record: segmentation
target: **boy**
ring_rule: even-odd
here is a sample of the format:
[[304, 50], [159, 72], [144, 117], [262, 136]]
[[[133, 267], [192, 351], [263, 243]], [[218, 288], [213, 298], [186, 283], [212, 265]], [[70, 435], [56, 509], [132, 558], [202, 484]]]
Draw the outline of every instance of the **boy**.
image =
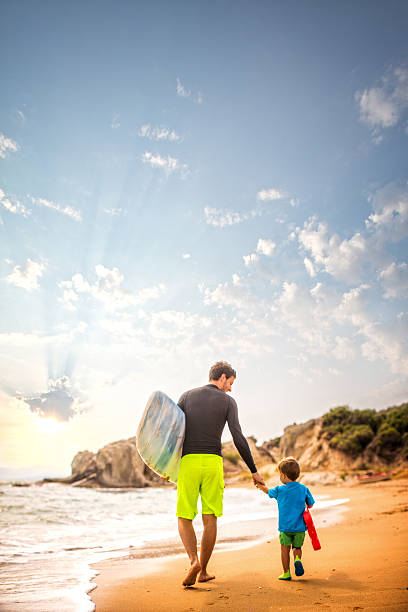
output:
[[270, 489], [260, 484], [255, 485], [271, 497], [277, 499], [279, 514], [279, 526], [283, 572], [279, 577], [279, 580], [291, 580], [290, 567], [290, 548], [293, 548], [295, 571], [296, 576], [304, 575], [304, 569], [301, 561], [303, 544], [307, 527], [302, 516], [306, 506], [310, 507], [314, 505], [314, 500], [308, 488], [302, 484], [295, 481], [300, 475], [300, 467], [297, 461], [292, 457], [288, 457], [281, 460], [278, 465], [282, 485]]

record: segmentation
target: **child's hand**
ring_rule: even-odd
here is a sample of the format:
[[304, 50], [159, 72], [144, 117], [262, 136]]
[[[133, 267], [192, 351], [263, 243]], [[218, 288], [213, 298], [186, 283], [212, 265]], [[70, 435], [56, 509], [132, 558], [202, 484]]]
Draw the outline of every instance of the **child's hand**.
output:
[[266, 493], [267, 495], [269, 490], [267, 486], [259, 484], [258, 482], [256, 485], [257, 488], [261, 490], [265, 493]]

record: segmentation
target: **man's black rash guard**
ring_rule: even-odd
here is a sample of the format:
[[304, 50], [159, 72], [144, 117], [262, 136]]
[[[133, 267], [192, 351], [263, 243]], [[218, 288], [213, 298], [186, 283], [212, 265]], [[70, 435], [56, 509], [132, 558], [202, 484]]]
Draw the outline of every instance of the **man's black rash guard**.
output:
[[237, 405], [234, 399], [229, 396], [215, 385], [209, 384], [186, 392], [179, 398], [178, 405], [186, 415], [186, 425], [182, 456], [189, 454], [215, 454], [221, 456], [221, 437], [226, 421], [232, 435], [234, 443], [239, 453], [252, 473], [256, 473], [257, 469], [253, 460], [248, 443], [242, 432], [239, 422]]

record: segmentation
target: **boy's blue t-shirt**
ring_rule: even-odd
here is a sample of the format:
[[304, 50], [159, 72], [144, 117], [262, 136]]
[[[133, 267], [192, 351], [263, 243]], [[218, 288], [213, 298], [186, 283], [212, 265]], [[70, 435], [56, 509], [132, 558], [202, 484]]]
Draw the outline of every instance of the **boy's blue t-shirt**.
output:
[[305, 505], [310, 506], [315, 503], [312, 495], [307, 487], [299, 482], [295, 481], [269, 489], [268, 493], [269, 497], [277, 499], [279, 514], [279, 524], [278, 528], [280, 532], [304, 532], [307, 528], [303, 518], [303, 513], [305, 509]]

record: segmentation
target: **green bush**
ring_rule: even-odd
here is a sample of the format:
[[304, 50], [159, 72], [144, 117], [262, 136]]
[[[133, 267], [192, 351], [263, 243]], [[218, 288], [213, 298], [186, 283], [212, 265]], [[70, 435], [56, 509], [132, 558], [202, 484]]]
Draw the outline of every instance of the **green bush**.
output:
[[399, 434], [403, 434], [408, 431], [408, 402], [398, 407], [393, 407], [385, 413], [385, 419], [388, 424], [398, 430]]
[[391, 452], [403, 447], [408, 447], [408, 402], [379, 412], [370, 409], [360, 410], [352, 410], [347, 406], [340, 406], [333, 408], [322, 417], [322, 437], [328, 439], [331, 447], [355, 455], [365, 450], [370, 443], [370, 449], [380, 454], [388, 456]]
[[366, 409], [364, 410], [353, 410], [352, 415], [352, 423], [358, 425], [369, 425], [373, 432], [376, 432], [380, 424], [380, 420], [378, 418], [378, 414], [375, 410]]
[[330, 442], [330, 446], [352, 454], [357, 454], [363, 451], [368, 444], [374, 437], [374, 433], [369, 425], [346, 425], [342, 433], [339, 434], [332, 438]]
[[376, 438], [375, 445], [378, 450], [378, 452], [383, 453], [389, 451], [393, 451], [397, 449], [401, 445], [402, 441], [402, 436], [398, 430], [387, 422], [384, 422], [380, 427]]
[[341, 427], [343, 424], [348, 422], [350, 418], [351, 412], [350, 408], [347, 406], [340, 406], [331, 409], [328, 413], [323, 416], [323, 428], [326, 429], [330, 428], [334, 430], [339, 426]]

